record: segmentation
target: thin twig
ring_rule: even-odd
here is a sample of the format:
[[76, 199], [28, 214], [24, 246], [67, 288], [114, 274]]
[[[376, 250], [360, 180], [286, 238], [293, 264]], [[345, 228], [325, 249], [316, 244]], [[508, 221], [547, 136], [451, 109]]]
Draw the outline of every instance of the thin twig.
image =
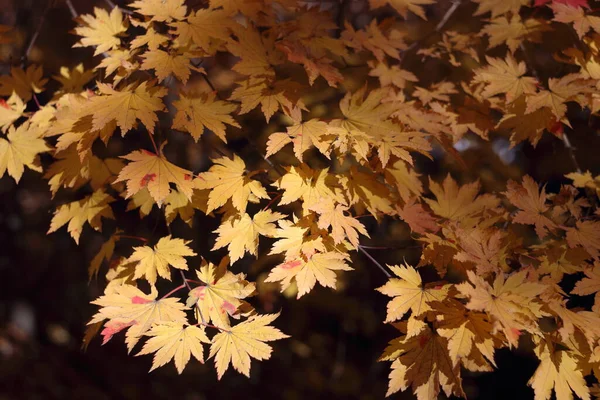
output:
[[168, 293], [161, 297], [161, 299], [167, 298], [168, 297], [174, 293], [186, 287], [186, 285], [184, 284], [181, 285], [173, 289], [169, 292]]
[[455, 12], [459, 6], [460, 6], [461, 2], [460, 0], [453, 2], [452, 6], [449, 8], [443, 17], [437, 25], [436, 24], [435, 31], [437, 32], [441, 31], [441, 30], [446, 24]]
[[576, 150], [572, 145], [569, 139], [567, 134], [563, 132], [562, 137], [563, 142], [566, 149], [578, 173], [582, 173], [582, 171], [575, 155], [575, 150]]
[[40, 33], [46, 17], [51, 8], [53, 7], [55, 0], [48, 0], [46, 7], [40, 17], [38, 24], [34, 33], [31, 38], [25, 51], [21, 59], [21, 66], [24, 67], [25, 63], [29, 56], [29, 55], [33, 48], [38, 38]]
[[384, 267], [367, 252], [363, 246], [359, 245], [358, 248], [361, 252], [365, 255], [377, 266], [378, 266], [381, 271], [385, 274], [387, 278], [391, 278], [392, 276]]
[[78, 13], [73, 5], [71, 0], [65, 0], [70, 12], [73, 19], [77, 18], [79, 14]]

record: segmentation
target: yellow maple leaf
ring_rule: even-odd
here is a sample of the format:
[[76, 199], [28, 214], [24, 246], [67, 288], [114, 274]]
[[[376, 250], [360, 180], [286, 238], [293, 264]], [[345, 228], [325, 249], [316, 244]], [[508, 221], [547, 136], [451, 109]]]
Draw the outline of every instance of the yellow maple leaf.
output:
[[[527, 103], [526, 114], [529, 114], [543, 107], [548, 107], [558, 120], [562, 120], [567, 111], [566, 103], [570, 101], [577, 101], [579, 96], [580, 97], [587, 93], [592, 93], [596, 91], [594, 84], [581, 78], [581, 74], [569, 74], [558, 79], [551, 78], [547, 81], [549, 90], [543, 90], [533, 95], [527, 97]], [[568, 120], [564, 120], [564, 123], [570, 126]]]
[[22, 116], [24, 111], [25, 111], [26, 105], [16, 93], [17, 92], [13, 92], [7, 100], [0, 99], [0, 131], [5, 132], [16, 120]]
[[294, 279], [298, 288], [297, 299], [308, 293], [312, 290], [317, 282], [324, 287], [336, 288], [336, 275], [335, 271], [349, 271], [353, 269], [346, 262], [348, 258], [347, 255], [334, 252], [329, 252], [325, 253], [317, 253], [310, 256], [305, 259], [301, 257], [296, 259], [291, 259], [275, 267], [270, 273], [265, 282], [280, 282], [282, 292], [290, 286], [292, 279]]
[[281, 54], [275, 51], [275, 37], [263, 35], [249, 23], [246, 27], [237, 24], [231, 27], [238, 41], [229, 40], [227, 44], [227, 51], [241, 59], [231, 69], [244, 75], [255, 77], [268, 76], [274, 76], [275, 72], [273, 67], [283, 62], [283, 58]]
[[127, 86], [120, 90], [115, 90], [109, 84], [98, 83], [98, 88], [102, 96], [92, 97], [88, 105], [90, 111], [93, 116], [93, 130], [99, 130], [114, 120], [121, 129], [122, 136], [133, 128], [138, 119], [142, 122], [148, 131], [153, 132], [155, 124], [157, 120], [156, 112], [163, 111], [164, 105], [161, 99], [167, 93], [167, 89], [163, 87], [158, 87], [148, 86], [146, 80], [134, 88], [135, 83]]
[[438, 327], [436, 331], [439, 335], [448, 339], [448, 351], [454, 366], [460, 361], [469, 371], [492, 371], [496, 365], [494, 361], [495, 346], [501, 345], [499, 341], [493, 333], [493, 326], [488, 317], [485, 313], [470, 311], [461, 303], [456, 300], [450, 300], [449, 302], [439, 303], [433, 303]]
[[326, 252], [322, 237], [321, 236], [304, 238], [309, 228], [303, 226], [297, 225], [293, 222], [288, 220], [278, 220], [279, 227], [272, 236], [279, 239], [273, 243], [270, 254], [278, 254], [285, 253], [285, 260], [296, 259], [302, 254], [308, 258], [316, 252]]
[[532, 41], [535, 34], [539, 34], [542, 30], [547, 30], [541, 22], [535, 19], [531, 18], [524, 20], [517, 14], [513, 14], [510, 19], [506, 16], [502, 16], [494, 19], [481, 30], [481, 34], [489, 35], [489, 43], [488, 48], [493, 48], [505, 44], [513, 54], [525, 39]]
[[245, 213], [240, 218], [234, 218], [224, 221], [214, 233], [219, 233], [212, 250], [216, 250], [227, 246], [230, 258], [232, 263], [242, 258], [245, 252], [249, 253], [256, 256], [258, 251], [258, 239], [260, 235], [271, 237], [275, 234], [275, 225], [272, 223], [286, 217], [282, 214], [268, 210], [264, 210], [259, 212], [252, 217]]
[[526, 175], [523, 179], [522, 185], [511, 180], [508, 182], [506, 196], [511, 203], [520, 209], [513, 217], [513, 222], [521, 224], [534, 225], [537, 234], [542, 240], [550, 230], [551, 231], [558, 226], [549, 218], [545, 214], [550, 208], [546, 203], [547, 197], [544, 186], [540, 191], [537, 184], [530, 176]]
[[474, 15], [477, 16], [491, 11], [492, 18], [511, 12], [513, 15], [517, 15], [519, 11], [522, 6], [529, 5], [530, 1], [528, 0], [473, 0], [474, 2], [479, 3], [478, 7]]
[[230, 114], [238, 108], [235, 104], [220, 100], [215, 100], [216, 94], [212, 92], [203, 94], [197, 98], [189, 98], [182, 95], [179, 100], [173, 102], [177, 110], [173, 123], [173, 129], [182, 129], [188, 131], [197, 142], [202, 135], [205, 128], [211, 131], [226, 143], [225, 124], [240, 128], [240, 126]]
[[114, 198], [107, 194], [101, 189], [81, 200], [65, 204], [57, 208], [51, 221], [49, 229], [47, 233], [52, 233], [68, 223], [67, 230], [78, 245], [83, 226], [86, 222], [97, 231], [101, 231], [102, 224], [101, 217], [114, 219], [114, 215], [109, 204], [115, 201]]
[[103, 334], [105, 344], [115, 334], [124, 328], [129, 328], [127, 338], [128, 351], [131, 351], [140, 338], [155, 324], [167, 322], [187, 323], [187, 318], [184, 311], [185, 305], [176, 298], [170, 297], [156, 300], [158, 293], [153, 286], [150, 294], [146, 294], [136, 287], [128, 284], [107, 286], [104, 295], [93, 301], [91, 303], [101, 307], [88, 324], [89, 325], [107, 320]]
[[287, 132], [276, 132], [271, 134], [267, 143], [267, 150], [265, 156], [268, 157], [276, 153], [288, 143], [292, 143], [295, 156], [301, 161], [303, 160], [303, 154], [309, 149], [314, 146], [323, 154], [329, 158], [329, 150], [330, 144], [326, 141], [321, 141], [321, 137], [327, 133], [328, 126], [325, 122], [315, 119], [304, 122], [299, 122], [287, 128]]
[[203, 348], [202, 343], [211, 343], [206, 335], [204, 327], [191, 326], [175, 322], [165, 322], [153, 326], [145, 335], [151, 337], [136, 356], [154, 353], [153, 363], [150, 371], [151, 371], [166, 364], [173, 359], [178, 373], [181, 374], [189, 361], [192, 355], [203, 364]]
[[388, 396], [400, 390], [405, 391], [410, 385], [418, 400], [437, 400], [440, 393], [440, 387], [448, 397], [452, 395], [465, 398], [466, 396], [462, 389], [459, 364], [454, 365], [449, 355], [447, 339], [425, 327], [418, 336], [402, 338], [396, 345], [396, 350], [391, 356], [383, 357], [382, 360], [394, 360], [389, 378], [389, 388], [386, 394]]
[[535, 393], [535, 400], [550, 400], [553, 388], [555, 390], [557, 400], [569, 400], [573, 399], [572, 392], [575, 392], [579, 398], [586, 400], [590, 400], [590, 393], [580, 368], [577, 362], [576, 355], [569, 351], [562, 351], [554, 349], [551, 343], [543, 341], [534, 349], [536, 354], [540, 360], [540, 364], [527, 384], [532, 387]]
[[585, 277], [576, 283], [572, 291], [571, 289], [571, 294], [583, 296], [594, 294], [595, 295], [594, 302], [594, 307], [591, 309], [597, 313], [600, 311], [600, 263], [596, 262], [593, 267], [588, 268], [584, 271]]
[[186, 245], [190, 242], [178, 238], [172, 239], [170, 235], [160, 239], [154, 247], [154, 248], [147, 246], [134, 247], [134, 252], [127, 260], [127, 262], [136, 263], [134, 279], [144, 278], [152, 285], [156, 284], [157, 275], [171, 281], [171, 273], [169, 266], [182, 270], [188, 270], [187, 262], [184, 257], [195, 256], [195, 252]]
[[43, 131], [32, 126], [29, 122], [25, 122], [15, 129], [14, 126], [10, 126], [6, 138], [0, 138], [0, 179], [8, 170], [8, 175], [12, 177], [18, 183], [24, 172], [24, 166], [38, 172], [43, 172], [39, 162], [39, 154], [50, 150], [50, 148], [43, 139]]
[[184, 84], [186, 84], [191, 73], [192, 66], [190, 62], [192, 55], [188, 53], [171, 54], [159, 49], [153, 49], [155, 50], [150, 50], [141, 55], [143, 61], [140, 70], [147, 70], [154, 69], [159, 82], [161, 82], [172, 74]]
[[486, 85], [481, 95], [485, 98], [489, 98], [498, 94], [505, 94], [508, 103], [515, 100], [524, 93], [528, 94], [535, 93], [536, 86], [537, 82], [535, 78], [524, 76], [527, 69], [525, 62], [517, 62], [510, 53], [504, 60], [499, 58], [485, 57], [489, 65], [475, 70], [474, 82], [482, 82]]
[[384, 87], [392, 85], [400, 89], [404, 89], [408, 82], [418, 82], [418, 79], [412, 72], [402, 69], [396, 65], [389, 66], [382, 62], [375, 64], [371, 62], [369, 64], [371, 68], [369, 72], [369, 76], [378, 77], [381, 87]]
[[200, 189], [210, 189], [207, 212], [211, 212], [217, 208], [223, 206], [230, 198], [234, 207], [241, 212], [245, 212], [248, 201], [256, 202], [259, 199], [265, 199], [269, 198], [266, 191], [260, 182], [255, 180], [250, 179], [253, 174], [247, 172], [245, 163], [239, 156], [235, 155], [233, 159], [227, 157], [223, 157], [213, 160], [214, 165], [206, 172], [199, 174], [199, 179], [196, 180], [196, 187]]
[[478, 311], [485, 311], [495, 320], [495, 324], [504, 334], [510, 346], [518, 346], [518, 339], [523, 330], [534, 334], [540, 332], [536, 320], [547, 314], [541, 310], [542, 305], [535, 301], [538, 295], [547, 289], [545, 285], [535, 282], [530, 282], [526, 280], [527, 271], [523, 271], [510, 275], [506, 280], [502, 274], [498, 274], [492, 286], [472, 271], [466, 271], [470, 282], [463, 282], [455, 286], [463, 296], [468, 298], [467, 308]]
[[175, 28], [175, 34], [177, 34], [182, 44], [185, 45], [192, 42], [207, 52], [211, 52], [211, 39], [219, 39], [225, 41], [230, 38], [230, 33], [231, 19], [224, 10], [206, 9], [202, 9], [196, 11], [187, 16], [186, 21], [172, 23], [171, 25]]
[[150, 21], [163, 22], [170, 22], [173, 20], [183, 20], [187, 12], [187, 8], [184, 4], [186, 0], [137, 0], [127, 5], [137, 10], [135, 11], [138, 13], [150, 17]]
[[304, 105], [300, 99], [299, 93], [300, 85], [289, 80], [272, 80], [269, 78], [256, 78], [252, 77], [244, 81], [238, 82], [239, 86], [232, 93], [230, 99], [236, 101], [240, 101], [240, 114], [244, 114], [261, 105], [261, 110], [268, 123], [275, 112], [281, 109], [284, 113], [289, 114], [294, 106], [305, 109]]
[[175, 165], [166, 160], [162, 154], [158, 155], [154, 153], [144, 150], [138, 150], [121, 157], [130, 161], [120, 172], [115, 182], [127, 181], [127, 198], [132, 196], [144, 188], [148, 189], [150, 195], [160, 207], [171, 191], [169, 184], [172, 183], [176, 185], [179, 191], [186, 195], [187, 198], [191, 200], [194, 187], [191, 171], [186, 170]]
[[284, 191], [279, 203], [281, 205], [289, 204], [297, 200], [302, 199], [302, 207], [306, 210], [323, 199], [336, 199], [339, 197], [332, 191], [332, 177], [328, 172], [328, 168], [321, 170], [312, 170], [305, 163], [297, 167], [291, 166], [287, 174], [272, 185]]
[[308, 209], [319, 213], [318, 226], [321, 229], [325, 229], [332, 228], [332, 236], [336, 244], [343, 243], [346, 239], [356, 248], [359, 246], [358, 233], [370, 237], [363, 224], [356, 218], [343, 214], [350, 208], [342, 204], [336, 204], [330, 199], [325, 199], [309, 206]]
[[24, 71], [22, 68], [12, 67], [11, 70], [11, 74], [0, 76], [0, 96], [11, 96], [15, 92], [23, 101], [27, 102], [31, 100], [33, 93], [38, 94], [42, 92], [48, 80], [49, 79], [43, 78], [43, 70], [41, 66], [31, 65]]
[[423, 8], [423, 5], [435, 4], [435, 0], [369, 0], [370, 8], [376, 8], [381, 7], [389, 3], [403, 18], [407, 18], [408, 11], [412, 12], [422, 18], [426, 20], [425, 11]]
[[269, 359], [272, 351], [271, 347], [264, 342], [272, 341], [282, 339], [289, 337], [276, 328], [267, 325], [274, 321], [280, 314], [267, 314], [254, 317], [236, 325], [229, 330], [220, 332], [213, 337], [209, 357], [215, 357], [215, 363], [218, 379], [220, 379], [231, 364], [235, 370], [249, 377], [251, 358], [259, 360]]
[[440, 287], [424, 288], [422, 284], [422, 280], [419, 274], [413, 267], [407, 264], [404, 266], [388, 266], [396, 276], [401, 279], [392, 278], [383, 286], [375, 289], [388, 296], [395, 298], [387, 304], [387, 315], [386, 322], [391, 322], [402, 319], [405, 314], [410, 310], [413, 316], [419, 316], [432, 309], [428, 303], [434, 301], [441, 301], [445, 299], [448, 293], [449, 286], [445, 285]]
[[581, 7], [576, 7], [566, 4], [562, 4], [557, 2], [553, 2], [551, 7], [554, 12], [554, 21], [565, 23], [572, 24], [580, 39], [591, 29], [597, 32], [600, 32], [600, 17], [590, 15], [586, 15], [584, 9]]
[[557, 122], [551, 109], [547, 107], [540, 108], [530, 113], [526, 114], [526, 104], [528, 96], [523, 95], [517, 99], [508, 106], [505, 114], [496, 126], [497, 129], [506, 130], [511, 132], [510, 141], [512, 147], [524, 140], [529, 140], [534, 147], [535, 147], [541, 138], [544, 131], [552, 127]]
[[242, 304], [242, 300], [251, 295], [256, 289], [255, 284], [247, 282], [244, 274], [234, 274], [229, 271], [218, 268], [213, 264], [209, 262], [201, 266], [200, 270], [196, 272], [198, 279], [206, 285], [198, 286], [190, 291], [187, 303], [189, 305], [195, 304], [199, 307], [199, 311], [205, 322], [211, 322], [216, 326], [227, 329], [231, 326], [229, 316], [233, 316]]
[[499, 199], [492, 195], [488, 194], [477, 196], [480, 186], [478, 181], [466, 184], [459, 187], [452, 177], [448, 174], [441, 185], [431, 180], [429, 186], [431, 191], [435, 196], [437, 200], [428, 199], [424, 199], [431, 208], [434, 213], [442, 217], [461, 222], [466, 225], [470, 225], [468, 217], [481, 213], [485, 210], [496, 208], [499, 204]]
[[576, 221], [576, 227], [572, 228], [567, 228], [566, 238], [570, 247], [582, 246], [590, 255], [597, 260], [600, 256], [600, 222], [596, 221]]
[[83, 26], [75, 27], [75, 33], [83, 38], [72, 47], [85, 47], [92, 46], [96, 47], [94, 56], [119, 47], [121, 43], [120, 36], [123, 36], [127, 29], [127, 23], [123, 20], [123, 15], [119, 7], [114, 7], [110, 13], [103, 9], [96, 7], [94, 9], [94, 15], [88, 14], [81, 15], [80, 19]]

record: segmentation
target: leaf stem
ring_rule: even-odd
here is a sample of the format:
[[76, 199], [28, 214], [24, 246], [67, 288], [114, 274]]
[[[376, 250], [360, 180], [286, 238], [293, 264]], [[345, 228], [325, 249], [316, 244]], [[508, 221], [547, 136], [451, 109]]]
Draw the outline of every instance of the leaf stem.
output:
[[151, 141], [154, 149], [156, 153], [157, 157], [159, 155], [159, 151], [155, 141], [153, 137], [153, 133], [149, 131], [148, 130], [148, 134]]
[[145, 243], [149, 242], [148, 241], [148, 239], [138, 236], [126, 235], [118, 234], [120, 235], [116, 235], [120, 238], [126, 238], [139, 240]]
[[368, 253], [362, 245], [358, 245], [358, 249], [377, 266], [378, 266], [381, 271], [385, 274], [387, 278], [391, 278], [392, 276], [383, 266]]
[[163, 299], [169, 297], [169, 296], [178, 291], [186, 287], [186, 285], [184, 284], [181, 285], [175, 288], [160, 298]]
[[267, 210], [268, 209], [272, 206], [274, 202], [282, 196], [282, 193], [280, 193], [272, 199], [270, 201], [263, 209], [263, 211]]

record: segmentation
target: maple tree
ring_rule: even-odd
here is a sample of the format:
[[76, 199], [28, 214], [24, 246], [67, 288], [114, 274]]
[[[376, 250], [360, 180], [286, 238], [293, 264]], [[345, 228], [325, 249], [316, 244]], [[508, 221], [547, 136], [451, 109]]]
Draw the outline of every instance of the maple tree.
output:
[[[173, 361], [178, 374], [191, 362], [212, 360], [219, 380], [229, 368], [249, 377], [252, 361], [270, 359], [275, 341], [289, 337], [276, 322], [286, 309], [263, 312], [250, 299], [271, 283], [288, 298], [309, 296], [318, 285], [332, 290], [351, 278], [356, 254], [362, 254], [388, 278], [376, 291], [389, 298], [385, 322], [400, 332], [383, 351], [380, 361], [392, 361], [387, 395], [410, 389], [421, 400], [436, 399], [440, 393], [466, 398], [461, 373], [494, 371], [496, 350], [522, 348], [527, 339], [539, 364], [529, 381], [535, 400], [585, 398], [599, 394], [600, 362], [600, 176], [580, 168], [568, 135], [576, 112], [586, 113], [590, 122], [600, 114], [600, 17], [586, 0], [482, 0], [442, 2], [431, 0], [368, 0], [369, 23], [346, 20], [345, 0], [336, 5], [295, 0], [207, 1], [201, 6], [188, 6], [184, 0], [138, 0], [111, 9], [99, 8], [76, 19], [76, 47], [93, 48], [94, 68], [64, 68], [50, 81], [39, 66], [26, 60], [0, 79], [0, 177], [19, 183], [28, 169], [42, 174], [55, 201], [48, 234], [65, 227], [76, 244], [93, 234], [87, 225], [104, 236], [104, 242], [88, 267], [90, 278], [106, 274], [104, 293], [91, 303], [99, 308], [89, 323], [85, 345], [98, 333], [105, 343], [123, 334], [128, 352], [153, 356], [151, 371]], [[464, 145], [481, 146], [503, 137], [513, 151], [549, 139], [564, 145], [574, 164], [559, 188], [548, 188], [528, 175], [505, 179], [501, 188], [456, 176], [473, 167], [460, 150]], [[376, 225], [401, 220], [419, 249], [419, 259], [411, 263], [401, 260], [387, 266], [374, 259], [365, 243], [377, 242]], [[208, 234], [213, 247], [202, 255], [191, 239], [172, 233], [171, 226], [177, 219], [203, 230], [208, 219], [219, 225]], [[139, 236], [118, 222], [119, 207], [156, 222], [149, 236]], [[443, 153], [454, 173], [438, 179], [419, 169], [420, 161]], [[255, 284], [238, 266], [247, 257], [265, 258], [268, 269]], [[177, 142], [203, 151], [205, 161], [189, 164], [172, 149]], [[532, 46], [566, 33], [572, 36], [545, 52], [545, 61], [534, 60]], [[447, 71], [434, 82], [413, 60]], [[449, 22], [456, 12], [474, 21], [454, 30]], [[574, 307], [569, 300], [590, 295], [589, 307]], [[430, 32], [415, 39], [410, 24], [423, 26]], [[158, 223], [169, 233], [156, 234]], [[106, 220], [116, 220], [107, 231]]]

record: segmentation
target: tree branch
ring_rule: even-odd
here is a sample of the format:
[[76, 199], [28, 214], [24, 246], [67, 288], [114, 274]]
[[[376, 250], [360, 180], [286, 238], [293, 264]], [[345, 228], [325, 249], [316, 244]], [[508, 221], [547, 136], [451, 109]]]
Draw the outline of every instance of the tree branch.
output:
[[382, 264], [381, 264], [376, 260], [367, 252], [363, 246], [359, 245], [358, 249], [377, 266], [378, 266], [381, 271], [385, 274], [387, 278], [391, 278], [392, 276]]

